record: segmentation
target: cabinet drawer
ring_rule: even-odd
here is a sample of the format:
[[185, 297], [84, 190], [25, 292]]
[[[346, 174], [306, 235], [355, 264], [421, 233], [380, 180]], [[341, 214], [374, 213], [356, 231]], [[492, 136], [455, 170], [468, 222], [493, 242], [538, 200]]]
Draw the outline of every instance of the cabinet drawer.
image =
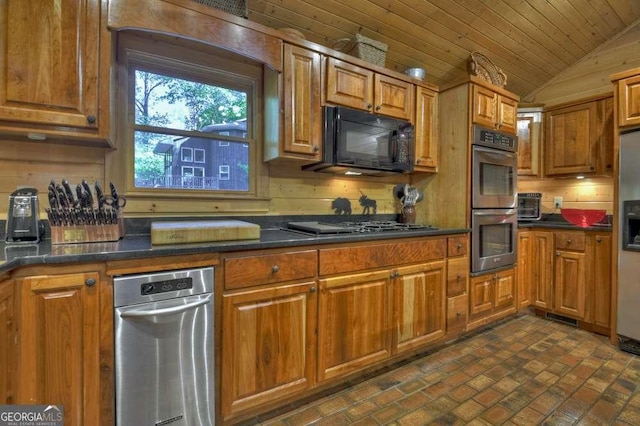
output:
[[469, 269], [468, 257], [464, 257], [460, 258], [448, 259], [447, 264], [447, 296], [449, 297], [458, 295], [466, 292], [468, 279]]
[[585, 251], [585, 243], [586, 237], [584, 232], [555, 232], [555, 248], [562, 250]]
[[468, 314], [468, 294], [463, 294], [455, 297], [451, 297], [447, 299], [447, 331], [463, 328], [466, 326]]
[[320, 262], [319, 267], [320, 275], [328, 275], [356, 271], [367, 270], [392, 266], [431, 261], [445, 258], [446, 238], [435, 238], [416, 241], [358, 246], [321, 249], [319, 256]]
[[231, 289], [296, 280], [316, 277], [318, 266], [317, 250], [306, 250], [299, 251], [229, 258], [224, 259], [224, 269], [225, 289]]
[[453, 237], [449, 237], [447, 241], [447, 256], [452, 257], [466, 255], [467, 253], [467, 236], [465, 235], [463, 236]]

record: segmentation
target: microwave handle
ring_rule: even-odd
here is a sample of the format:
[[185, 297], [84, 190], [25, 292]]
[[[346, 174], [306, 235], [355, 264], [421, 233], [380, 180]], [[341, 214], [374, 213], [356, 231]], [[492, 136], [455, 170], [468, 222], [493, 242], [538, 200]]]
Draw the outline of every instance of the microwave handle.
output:
[[399, 131], [395, 130], [391, 133], [390, 137], [389, 152], [392, 162], [396, 162], [397, 161], [398, 153], [398, 132]]

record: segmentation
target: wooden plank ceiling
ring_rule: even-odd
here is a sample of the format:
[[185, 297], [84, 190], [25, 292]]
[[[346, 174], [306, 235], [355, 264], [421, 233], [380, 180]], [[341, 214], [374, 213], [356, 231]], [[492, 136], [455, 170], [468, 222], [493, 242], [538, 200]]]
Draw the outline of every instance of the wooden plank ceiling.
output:
[[467, 76], [467, 61], [471, 52], [477, 51], [485, 55], [508, 76], [506, 89], [518, 95], [524, 100], [535, 90], [630, 26], [635, 25], [640, 17], [640, 1], [636, 0], [351, 0], [347, 1], [327, 0], [248, 0], [249, 20], [274, 28], [292, 28], [302, 32], [307, 40], [332, 48], [338, 40], [350, 37], [357, 32], [387, 44], [386, 67], [401, 72], [411, 67], [424, 67], [427, 71], [427, 81], [440, 86]]

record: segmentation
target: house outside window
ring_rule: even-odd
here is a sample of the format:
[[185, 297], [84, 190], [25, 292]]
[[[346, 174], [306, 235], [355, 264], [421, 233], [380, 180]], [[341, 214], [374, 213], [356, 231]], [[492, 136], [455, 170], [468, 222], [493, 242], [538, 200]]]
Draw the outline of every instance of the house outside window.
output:
[[186, 162], [193, 162], [193, 151], [191, 148], [183, 147], [181, 149], [181, 161]]
[[197, 163], [205, 163], [205, 150], [203, 149], [194, 148], [194, 159], [193, 161]]

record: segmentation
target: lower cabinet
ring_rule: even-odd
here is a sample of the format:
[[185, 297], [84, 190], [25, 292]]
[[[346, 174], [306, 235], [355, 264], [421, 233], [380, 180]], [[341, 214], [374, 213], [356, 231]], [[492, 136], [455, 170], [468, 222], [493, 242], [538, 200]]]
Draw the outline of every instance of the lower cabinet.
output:
[[516, 267], [498, 272], [472, 277], [470, 281], [469, 318], [468, 330], [476, 328], [487, 324], [516, 312]]
[[15, 403], [15, 389], [16, 381], [13, 376], [13, 371], [15, 363], [15, 340], [14, 297], [14, 290], [13, 281], [9, 280], [0, 280], [0, 405], [9, 405]]
[[528, 239], [529, 256], [519, 258], [521, 267], [530, 268], [532, 296], [532, 305], [542, 311], [567, 317], [589, 329], [607, 334], [611, 323], [611, 234], [602, 232], [570, 230], [529, 230], [520, 232], [520, 241]]
[[315, 341], [317, 294], [315, 281], [276, 286], [271, 288], [244, 291], [223, 296], [222, 362], [221, 377], [222, 388], [221, 397], [222, 414], [226, 417], [235, 413], [295, 394], [309, 388], [315, 381]]
[[49, 404], [64, 406], [64, 424], [68, 426], [101, 425], [100, 408], [100, 309], [99, 298], [100, 272], [90, 272], [35, 276], [16, 279], [16, 288], [21, 299], [19, 314], [19, 335], [17, 375], [20, 379], [16, 384], [15, 404]]
[[373, 273], [352, 274], [320, 280], [319, 314], [318, 323], [322, 325], [318, 330], [318, 380], [320, 381], [348, 374], [388, 358], [391, 353], [391, 335], [390, 328], [391, 314], [390, 293], [391, 271], [386, 270]]

